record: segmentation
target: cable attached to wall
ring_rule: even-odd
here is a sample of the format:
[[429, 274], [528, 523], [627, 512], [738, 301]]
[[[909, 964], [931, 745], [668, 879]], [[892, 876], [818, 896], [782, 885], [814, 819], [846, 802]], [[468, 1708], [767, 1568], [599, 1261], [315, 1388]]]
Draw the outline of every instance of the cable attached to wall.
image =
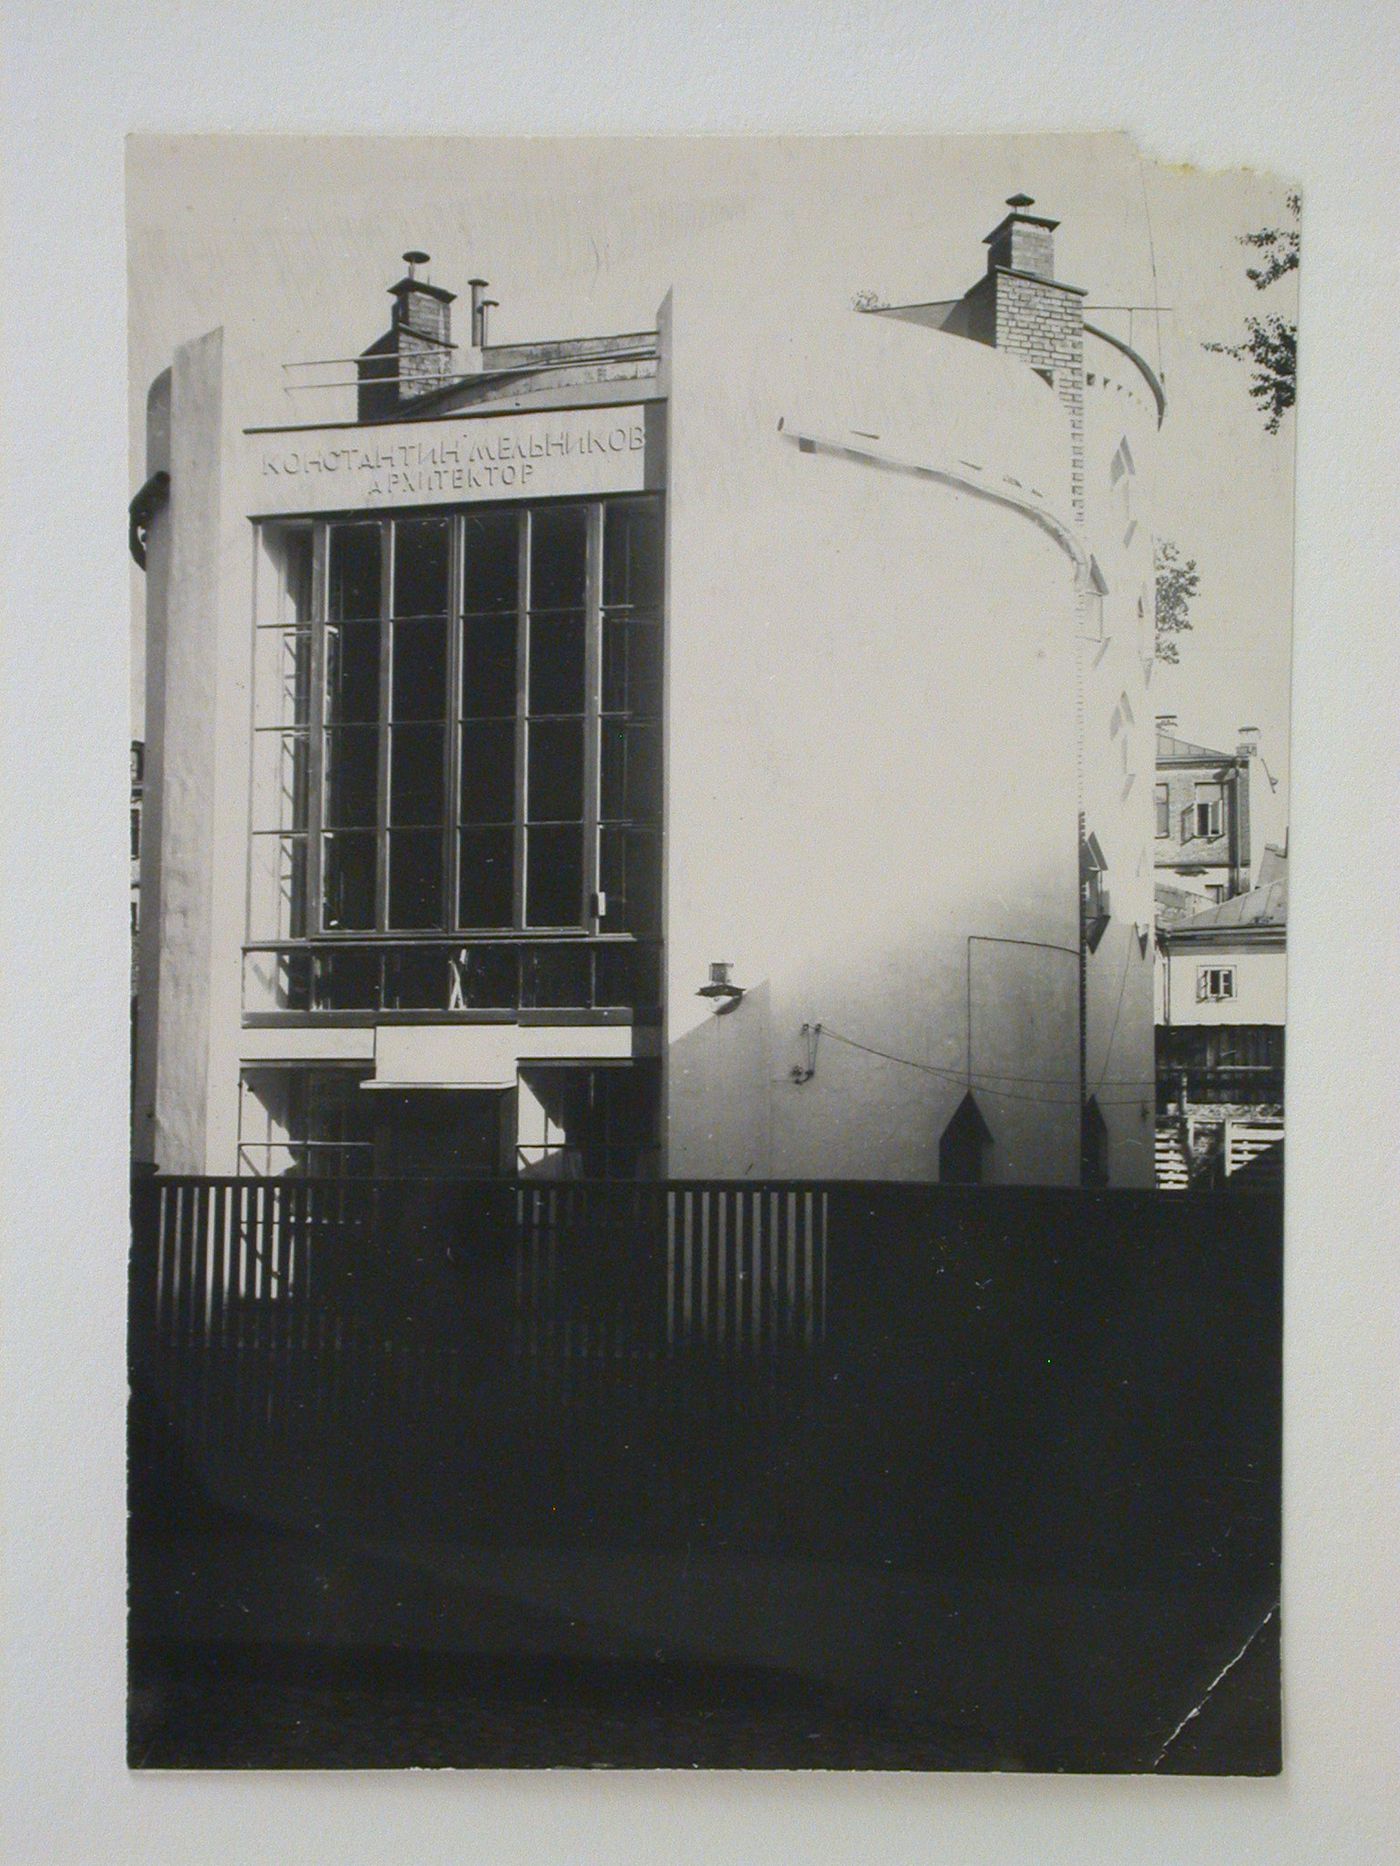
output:
[[[1000, 1098], [1030, 1103], [1076, 1108], [1080, 1105], [1077, 1096], [1029, 1094], [995, 1086], [999, 1082], [1012, 1082], [1047, 1086], [1075, 1086], [1069, 1079], [1005, 1076], [998, 1075], [990, 1078], [978, 1076], [971, 1085], [979, 1092]], [[853, 1039], [827, 1025], [803, 1025], [803, 1032], [816, 1031], [847, 1047], [892, 1063], [943, 1079], [967, 1084], [966, 1071], [927, 1064]], [[1131, 1097], [1100, 1100], [1100, 1106], [1136, 1106], [1142, 1099], [1142, 1092]], [[1136, 1079], [1129, 1078], [1115, 1081], [1112, 1086], [1130, 1086]], [[1146, 1078], [1137, 1083], [1141, 1092], [1150, 1086]], [[794, 1067], [793, 1080], [799, 1080], [800, 1068]], [[815, 1045], [809, 1053], [815, 1066]], [[811, 1079], [802, 1073], [801, 1080]]]
[[794, 1065], [790, 1072], [790, 1078], [794, 1084], [801, 1085], [811, 1080], [815, 1074], [818, 1045], [823, 1028], [821, 1023], [811, 1024], [803, 1022], [800, 1032], [806, 1047], [806, 1064]]

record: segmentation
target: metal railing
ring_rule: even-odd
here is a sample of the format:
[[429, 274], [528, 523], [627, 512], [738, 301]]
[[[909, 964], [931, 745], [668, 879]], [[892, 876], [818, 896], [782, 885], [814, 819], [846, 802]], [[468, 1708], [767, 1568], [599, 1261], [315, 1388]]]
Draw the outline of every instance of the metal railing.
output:
[[531, 1010], [618, 1011], [644, 1017], [655, 1012], [661, 997], [659, 945], [625, 937], [540, 941], [437, 939], [253, 943], [244, 948], [243, 1007], [245, 1015], [363, 1011], [380, 1017], [429, 1013], [443, 1018]]
[[1220, 1065], [1185, 1068], [1159, 1065], [1157, 1073], [1157, 1103], [1159, 1110], [1180, 1104], [1184, 1083], [1186, 1103], [1208, 1106], [1232, 1105], [1282, 1107], [1284, 1098], [1284, 1073], [1282, 1069], [1265, 1065]]

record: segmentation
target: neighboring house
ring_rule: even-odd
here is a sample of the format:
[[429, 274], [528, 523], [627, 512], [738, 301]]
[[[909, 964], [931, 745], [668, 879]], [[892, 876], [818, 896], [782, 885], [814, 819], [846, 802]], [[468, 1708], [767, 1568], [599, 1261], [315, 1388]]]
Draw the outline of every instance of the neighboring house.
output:
[[341, 416], [288, 425], [267, 332], [301, 356], [292, 302], [183, 345], [149, 394], [147, 479], [132, 505], [133, 545], [148, 571], [148, 772], [135, 1157], [168, 1173], [419, 1173], [1151, 1184], [1154, 1114], [1150, 676], [1155, 632], [1149, 485], [1163, 392], [1141, 357], [1083, 320], [1084, 291], [1054, 278], [1053, 222], [1018, 195], [989, 237], [985, 275], [959, 300], [822, 316], [803, 278], [762, 279], [737, 297], [696, 261], [641, 331], [544, 342], [488, 342], [486, 281], [473, 280], [466, 330], [410, 252], [386, 332], [359, 353], [355, 404]]
[[1193, 916], [1164, 925], [1159, 929], [1160, 977], [1157, 1040], [1160, 1175], [1167, 1184], [1207, 1182], [1233, 1174], [1263, 1152], [1270, 1156], [1259, 1165], [1279, 1169], [1283, 1136], [1287, 889], [1286, 854], [1270, 845], [1261, 864], [1263, 884]]
[[1176, 717], [1162, 714], [1157, 720], [1156, 761], [1153, 804], [1157, 919], [1160, 924], [1193, 914], [1243, 893], [1251, 884], [1250, 809], [1250, 771], [1257, 752], [1257, 728], [1241, 727], [1236, 751], [1228, 754], [1176, 737]]

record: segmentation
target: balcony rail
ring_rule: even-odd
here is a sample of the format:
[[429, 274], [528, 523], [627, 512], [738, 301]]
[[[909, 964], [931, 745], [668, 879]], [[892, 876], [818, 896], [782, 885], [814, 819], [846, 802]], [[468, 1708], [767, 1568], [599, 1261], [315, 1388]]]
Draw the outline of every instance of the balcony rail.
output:
[[1184, 1081], [1186, 1104], [1212, 1106], [1231, 1105], [1257, 1107], [1282, 1107], [1284, 1099], [1284, 1074], [1283, 1069], [1266, 1065], [1219, 1065], [1201, 1068], [1181, 1068], [1159, 1064], [1157, 1075], [1157, 1103], [1159, 1110], [1180, 1105]]
[[629, 1013], [639, 1022], [655, 1021], [661, 997], [660, 945], [621, 937], [541, 941], [481, 940], [438, 937], [395, 941], [252, 943], [244, 948], [243, 1009], [245, 1016], [330, 1013], [369, 1013], [381, 1018], [430, 1014], [446, 1018], [537, 1010]]

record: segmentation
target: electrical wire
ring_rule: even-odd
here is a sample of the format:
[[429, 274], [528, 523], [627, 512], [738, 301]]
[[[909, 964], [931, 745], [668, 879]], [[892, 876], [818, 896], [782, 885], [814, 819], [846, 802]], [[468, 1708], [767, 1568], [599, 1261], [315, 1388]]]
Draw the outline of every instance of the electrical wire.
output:
[[[889, 1060], [961, 1081], [969, 1079], [966, 1068], [953, 1068], [921, 1063], [861, 1044], [856, 1040], [841, 1036], [825, 1023], [819, 1026], [823, 1034], [831, 1035], [853, 1047], [866, 1049]], [[1049, 1078], [1041, 1076], [1025, 1076], [982, 1069], [972, 1071], [973, 1079], [1036, 1086], [1077, 1087], [1077, 1078]], [[1156, 1078], [1130, 1078], [1101, 1079], [1100, 1086], [1130, 1087], [1143, 1085]]]
[[[405, 382], [425, 384], [425, 392], [489, 382], [526, 374], [606, 363], [649, 360], [655, 353], [654, 345], [583, 357], [548, 360], [473, 372], [457, 372], [434, 379], [398, 373], [359, 377], [347, 380], [294, 382], [285, 382], [281, 385], [285, 393], [353, 387], [396, 385]], [[375, 359], [360, 358], [354, 361], [372, 363]], [[305, 364], [282, 367], [309, 367], [318, 365]]]
[[1154, 316], [1157, 358], [1157, 374], [1164, 387], [1166, 379], [1162, 361], [1160, 293], [1146, 177], [1145, 167], [1139, 155], [1138, 166], [1144, 204], [1144, 211], [1153, 284]]
[[[845, 1046], [919, 1072], [977, 1087], [980, 1092], [1002, 1099], [1072, 1108], [1080, 1106], [1078, 1096], [1048, 1096], [1027, 1094], [994, 1086], [995, 1082], [1037, 1083], [1043, 1086], [1073, 1086], [1067, 1079], [1006, 1076], [976, 1076], [970, 1081], [965, 1070], [953, 1069], [929, 1064], [896, 1054], [845, 1036], [826, 1023], [822, 1023], [822, 1034]], [[1141, 1094], [1124, 1098], [1110, 1098], [1100, 1102], [1101, 1106], [1137, 1106], [1145, 1097]], [[1135, 1080], [1144, 1091], [1149, 1085], [1148, 1079], [1129, 1079], [1117, 1080], [1112, 1086], [1127, 1086]]]

